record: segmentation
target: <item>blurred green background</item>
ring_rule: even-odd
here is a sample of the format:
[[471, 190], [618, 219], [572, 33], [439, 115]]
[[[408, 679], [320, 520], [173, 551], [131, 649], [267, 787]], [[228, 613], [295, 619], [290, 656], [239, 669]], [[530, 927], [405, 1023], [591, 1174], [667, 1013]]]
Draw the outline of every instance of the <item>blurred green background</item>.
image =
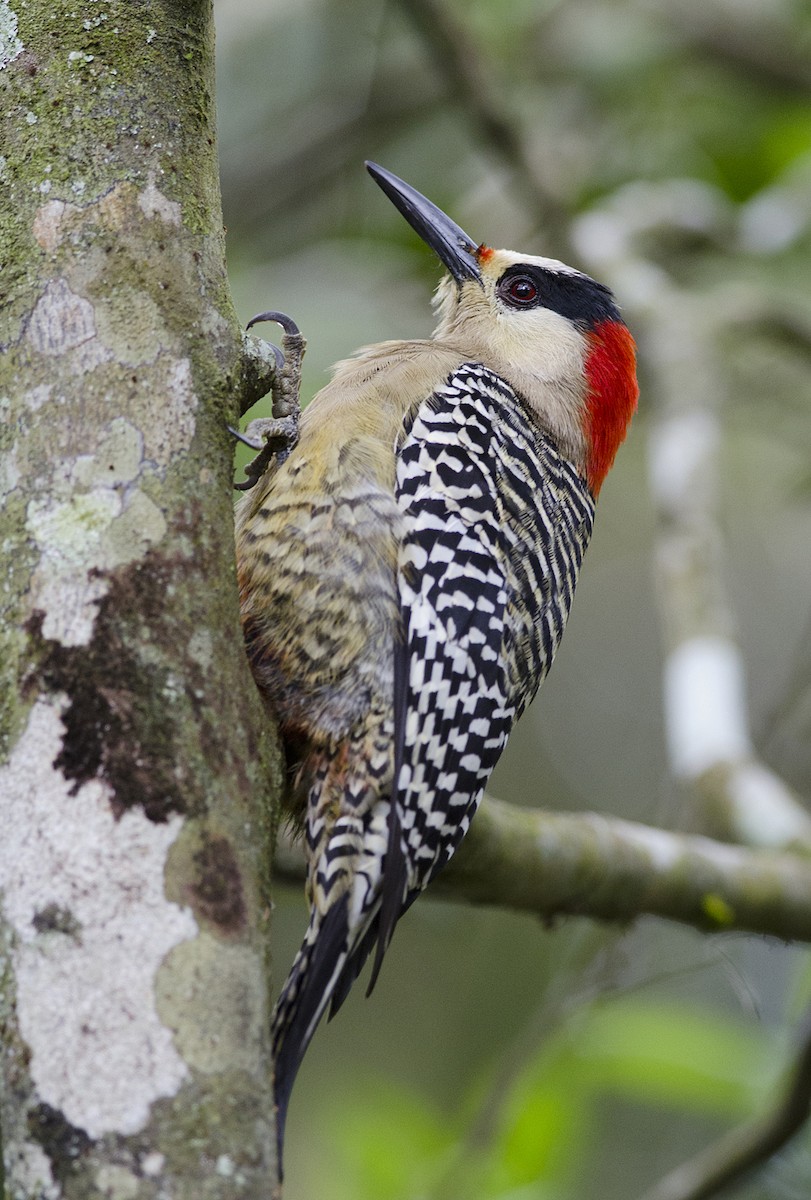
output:
[[[217, 0], [221, 172], [233, 288], [241, 321], [267, 307], [293, 314], [309, 340], [303, 387], [309, 397], [327, 380], [330, 363], [377, 339], [428, 335], [437, 263], [361, 169], [367, 156], [397, 172], [441, 205], [477, 240], [571, 259], [567, 223], [634, 181], [693, 180], [697, 204], [713, 208], [712, 229], [660, 234], [644, 246], [651, 259], [698, 298], [725, 283], [731, 297], [747, 289], [811, 324], [811, 7], [790, 0], [448, 1], [448, 9], [478, 52], [474, 61], [512, 116], [551, 201], [543, 215], [461, 98], [410, 4], [369, 0]], [[372, 1000], [358, 986], [335, 1022], [318, 1031], [291, 1101], [287, 1146], [286, 1200], [633, 1200], [662, 1173], [768, 1102], [781, 1078], [796, 1020], [811, 992], [808, 952], [737, 935], [709, 938], [647, 918], [622, 931], [572, 919], [550, 929], [526, 917], [423, 899], [400, 926]], [[646, 480], [646, 431], [657, 388], [641, 345], [643, 397], [639, 418], [600, 499], [596, 529], [566, 637], [549, 681], [515, 734], [491, 790], [517, 803], [605, 812], [680, 829], [689, 822], [685, 799], [668, 775], [660, 699], [662, 656], [652, 572], [654, 515]], [[753, 735], [761, 756], [804, 796], [811, 798], [811, 395], [808, 346], [781, 331], [724, 338], [720, 479], [725, 575], [747, 664]], [[736, 1194], [744, 1199], [806, 1197], [811, 1193], [811, 1140], [804, 1136]], [[274, 917], [278, 983], [296, 951], [307, 919], [300, 888], [280, 887]]]

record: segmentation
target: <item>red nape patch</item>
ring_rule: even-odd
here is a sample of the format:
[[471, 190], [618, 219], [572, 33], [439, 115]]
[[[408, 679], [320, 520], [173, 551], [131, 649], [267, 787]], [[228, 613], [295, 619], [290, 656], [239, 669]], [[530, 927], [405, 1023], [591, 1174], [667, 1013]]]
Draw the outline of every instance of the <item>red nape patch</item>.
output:
[[596, 498], [615, 457], [637, 405], [636, 352], [634, 340], [624, 324], [609, 320], [597, 324], [587, 336], [589, 347], [585, 368], [589, 389], [584, 420], [584, 431], [588, 444], [586, 476], [590, 489]]
[[482, 243], [476, 250], [476, 256], [479, 262], [486, 262], [492, 257], [495, 252], [494, 249]]

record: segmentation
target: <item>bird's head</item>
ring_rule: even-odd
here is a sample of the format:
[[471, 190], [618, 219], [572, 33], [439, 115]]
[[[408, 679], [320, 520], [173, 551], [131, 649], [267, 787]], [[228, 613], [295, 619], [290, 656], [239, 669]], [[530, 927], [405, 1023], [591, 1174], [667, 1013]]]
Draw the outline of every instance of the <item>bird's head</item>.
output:
[[543, 430], [556, 441], [561, 452], [576, 464], [596, 497], [636, 408], [638, 392], [635, 369], [635, 345], [608, 288], [560, 261], [491, 248], [475, 242], [442, 211], [406, 183], [377, 165], [367, 162], [369, 173], [448, 269], [435, 297], [440, 320], [434, 338], [458, 346], [463, 354], [497, 371], [528, 403]]

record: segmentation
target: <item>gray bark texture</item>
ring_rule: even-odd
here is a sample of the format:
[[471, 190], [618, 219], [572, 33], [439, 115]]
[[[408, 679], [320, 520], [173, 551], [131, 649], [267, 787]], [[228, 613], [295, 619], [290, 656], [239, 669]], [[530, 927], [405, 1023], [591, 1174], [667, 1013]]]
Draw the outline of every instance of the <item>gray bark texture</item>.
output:
[[268, 1197], [274, 1189], [267, 946], [272, 825], [269, 801], [280, 783], [279, 753], [241, 651], [232, 532], [232, 443], [226, 428], [268, 374], [243, 347], [226, 280], [214, 116], [211, 0], [106, 0], [104, 6], [29, 0], [0, 6], [2, 316], [0, 374], [0, 540], [3, 568], [0, 595], [0, 1009], [5, 1195], [16, 1200]]

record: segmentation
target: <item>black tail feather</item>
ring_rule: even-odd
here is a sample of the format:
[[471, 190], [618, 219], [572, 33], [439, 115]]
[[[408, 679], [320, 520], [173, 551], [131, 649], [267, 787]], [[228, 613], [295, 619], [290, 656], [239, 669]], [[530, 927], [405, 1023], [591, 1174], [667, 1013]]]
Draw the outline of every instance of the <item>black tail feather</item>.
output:
[[329, 1021], [336, 1015], [349, 993], [354, 983], [364, 966], [378, 936], [378, 918], [376, 915], [360, 942], [348, 957], [335, 986], [333, 990], [329, 1015]]
[[376, 943], [377, 947], [367, 997], [375, 985], [383, 958], [398, 920], [416, 897], [416, 891], [406, 896], [407, 871], [398, 816], [393, 802], [389, 814], [388, 842], [381, 891], [357, 927], [349, 929], [349, 892], [336, 900], [324, 915], [314, 911], [307, 934], [277, 1002], [273, 1017], [274, 1095], [276, 1110], [279, 1175], [281, 1180], [284, 1133], [288, 1104], [297, 1073], [316, 1028], [328, 1005], [330, 1020], [341, 1007]]
[[403, 913], [407, 879], [407, 868], [402, 846], [401, 826], [397, 810], [396, 797], [392, 797], [389, 810], [388, 844], [383, 875], [380, 912], [377, 920], [378, 942], [366, 996], [370, 996], [377, 980], [385, 953], [390, 943], [396, 924]]
[[305, 1053], [343, 969], [348, 950], [348, 896], [344, 896], [333, 905], [323, 918], [315, 917], [278, 999], [273, 1017], [274, 1099], [276, 1110], [277, 1147], [279, 1180], [283, 1177], [283, 1143], [288, 1105], [294, 1082]]

